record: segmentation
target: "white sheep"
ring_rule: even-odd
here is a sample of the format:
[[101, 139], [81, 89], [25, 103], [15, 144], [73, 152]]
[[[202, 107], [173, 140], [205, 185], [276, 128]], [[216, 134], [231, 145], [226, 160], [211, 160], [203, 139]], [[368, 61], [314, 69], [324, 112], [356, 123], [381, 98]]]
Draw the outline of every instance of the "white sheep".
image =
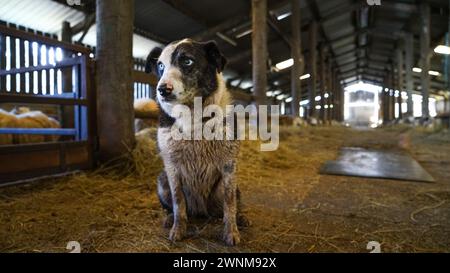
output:
[[[0, 128], [61, 128], [60, 123], [54, 119], [46, 115], [40, 111], [32, 111], [31, 112], [29, 108], [21, 107], [15, 109], [9, 113], [5, 111], [0, 109]], [[4, 135], [0, 135], [0, 145], [17, 144], [34, 143], [38, 143], [52, 141], [57, 141], [59, 137], [51, 135], [43, 135], [9, 134]]]
[[152, 127], [156, 127], [158, 123], [158, 119], [160, 112], [159, 107], [155, 100], [151, 99], [139, 99], [134, 101], [134, 109], [136, 118], [135, 121], [135, 132], [138, 132], [146, 128]]

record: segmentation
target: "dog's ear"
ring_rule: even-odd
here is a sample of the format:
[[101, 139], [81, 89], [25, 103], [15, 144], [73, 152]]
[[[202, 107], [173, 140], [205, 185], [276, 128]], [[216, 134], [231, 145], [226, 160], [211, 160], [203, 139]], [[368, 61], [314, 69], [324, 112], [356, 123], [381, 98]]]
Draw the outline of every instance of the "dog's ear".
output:
[[158, 47], [155, 47], [149, 54], [146, 60], [145, 71], [146, 73], [150, 73], [152, 72], [156, 73], [156, 66], [158, 59], [160, 56], [162, 52], [162, 48]]
[[215, 41], [209, 41], [204, 44], [204, 47], [208, 61], [212, 62], [216, 67], [218, 73], [221, 73], [224, 69], [227, 62], [226, 58], [222, 55]]

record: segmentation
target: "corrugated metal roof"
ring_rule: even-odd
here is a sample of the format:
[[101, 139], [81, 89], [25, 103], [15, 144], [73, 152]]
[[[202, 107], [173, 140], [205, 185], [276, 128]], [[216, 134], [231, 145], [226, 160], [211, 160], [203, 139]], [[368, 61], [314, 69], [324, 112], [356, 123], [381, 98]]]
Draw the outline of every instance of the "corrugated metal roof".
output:
[[81, 12], [56, 2], [49, 0], [0, 0], [0, 19], [7, 22], [16, 24], [41, 31], [54, 34], [59, 34], [61, 27], [63, 21], [67, 21], [74, 25], [80, 22], [84, 19], [85, 15]]
[[191, 36], [204, 29], [202, 25], [173, 8], [165, 2], [158, 0], [135, 0], [135, 26], [148, 31], [159, 36], [161, 36], [170, 41], [177, 40]]
[[[85, 16], [83, 12], [77, 10], [51, 0], [0, 0], [0, 20], [34, 29], [42, 32], [60, 35], [63, 20], [68, 21], [73, 26], [84, 20]], [[152, 48], [156, 46], [160, 46], [160, 44], [137, 34], [133, 35], [133, 57], [138, 58], [145, 58]], [[85, 37], [82, 43], [96, 47], [96, 26], [93, 25]], [[77, 41], [82, 33], [74, 36], [73, 40]]]

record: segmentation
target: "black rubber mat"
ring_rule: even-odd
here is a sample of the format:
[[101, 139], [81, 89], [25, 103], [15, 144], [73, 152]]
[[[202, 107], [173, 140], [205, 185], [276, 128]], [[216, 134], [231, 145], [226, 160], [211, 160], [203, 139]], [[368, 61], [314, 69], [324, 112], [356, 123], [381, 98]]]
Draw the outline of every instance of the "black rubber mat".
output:
[[319, 172], [322, 174], [341, 175], [350, 176], [376, 178], [394, 179], [401, 180], [414, 181], [435, 182], [433, 178], [426, 170], [421, 167], [419, 163], [406, 153], [371, 150], [360, 148], [342, 148], [339, 156], [336, 161], [329, 161], [324, 164]]

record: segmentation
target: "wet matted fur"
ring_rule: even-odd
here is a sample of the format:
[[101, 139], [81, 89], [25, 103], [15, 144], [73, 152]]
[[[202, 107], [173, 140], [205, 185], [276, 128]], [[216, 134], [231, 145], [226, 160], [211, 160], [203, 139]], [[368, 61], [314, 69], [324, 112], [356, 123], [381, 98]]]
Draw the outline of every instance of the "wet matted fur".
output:
[[[157, 99], [161, 109], [160, 123], [158, 131], [158, 147], [164, 163], [164, 170], [158, 178], [158, 195], [162, 205], [169, 213], [165, 226], [171, 226], [170, 239], [174, 241], [182, 239], [186, 233], [188, 217], [203, 216], [223, 217], [225, 227], [224, 232], [224, 240], [229, 245], [235, 245], [241, 242], [237, 224], [245, 225], [249, 223], [239, 211], [240, 194], [234, 176], [236, 164], [235, 160], [239, 151], [239, 142], [234, 140], [177, 140], [172, 137], [171, 128], [176, 123], [183, 129], [188, 130], [187, 124], [192, 121], [175, 118], [170, 115], [174, 106], [180, 104], [193, 108], [195, 97], [202, 97], [203, 107], [210, 105], [217, 105], [225, 112], [226, 106], [231, 104], [231, 99], [222, 76], [223, 71], [226, 61], [214, 42], [201, 43], [188, 39], [169, 44], [164, 49], [156, 48], [151, 51], [147, 59], [147, 72], [153, 71], [159, 78], [157, 89]], [[223, 130], [229, 130], [225, 124]]]

